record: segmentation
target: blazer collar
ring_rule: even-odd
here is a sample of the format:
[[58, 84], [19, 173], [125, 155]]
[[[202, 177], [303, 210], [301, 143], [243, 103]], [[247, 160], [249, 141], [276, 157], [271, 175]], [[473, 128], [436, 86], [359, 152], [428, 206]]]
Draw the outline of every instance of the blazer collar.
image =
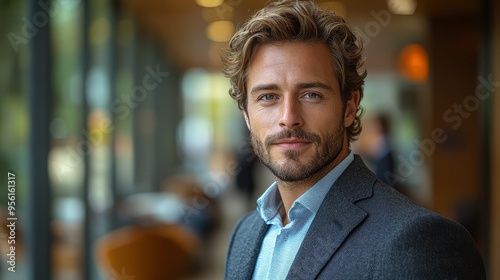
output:
[[286, 279], [312, 279], [316, 277], [324, 266], [337, 250], [354, 228], [358, 226], [366, 218], [367, 213], [353, 204], [355, 202], [372, 196], [373, 186], [377, 179], [366, 167], [360, 157], [356, 155], [354, 160], [334, 184], [325, 198], [301, 245], [288, 274]]

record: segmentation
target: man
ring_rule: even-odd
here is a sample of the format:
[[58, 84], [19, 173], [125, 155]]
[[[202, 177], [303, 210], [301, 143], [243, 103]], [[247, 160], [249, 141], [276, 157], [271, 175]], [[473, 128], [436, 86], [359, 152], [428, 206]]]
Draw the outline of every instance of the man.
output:
[[230, 42], [228, 51], [223, 55], [224, 71], [231, 81], [230, 95], [235, 99], [243, 113], [250, 132], [253, 148], [260, 159], [278, 178], [259, 199], [257, 210], [242, 218], [236, 225], [229, 244], [225, 275], [226, 279], [479, 279], [485, 279], [483, 262], [470, 236], [461, 225], [422, 208], [380, 181], [365, 166], [361, 159], [350, 151], [349, 145], [361, 132], [360, 118], [362, 111], [359, 105], [363, 95], [363, 85], [366, 72], [360, 70], [362, 63], [362, 47], [343, 19], [311, 2], [301, 1], [282, 1], [269, 4], [257, 13], [237, 31]]

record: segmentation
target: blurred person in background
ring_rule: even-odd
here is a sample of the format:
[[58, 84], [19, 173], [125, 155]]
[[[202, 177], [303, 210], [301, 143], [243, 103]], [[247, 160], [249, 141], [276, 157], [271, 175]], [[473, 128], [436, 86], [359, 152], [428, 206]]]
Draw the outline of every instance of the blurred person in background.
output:
[[393, 176], [395, 169], [395, 164], [393, 154], [393, 150], [391, 142], [389, 138], [390, 126], [390, 121], [386, 116], [382, 115], [376, 115], [372, 121], [372, 125], [377, 129], [378, 133], [378, 144], [377, 149], [374, 155], [373, 159], [375, 163], [375, 173], [378, 179], [387, 184], [392, 184], [391, 176]]
[[257, 209], [242, 218], [236, 225], [230, 240], [226, 263], [225, 279], [485, 279], [484, 263], [471, 237], [464, 227], [418, 205], [378, 179], [350, 149], [350, 143], [356, 140], [361, 130], [361, 102], [366, 71], [362, 70], [362, 45], [356, 38], [348, 24], [333, 12], [321, 9], [312, 1], [285, 0], [271, 3], [253, 16], [236, 32], [222, 57], [226, 76], [231, 80], [230, 94], [237, 102], [242, 111], [251, 134], [252, 145], [258, 157], [276, 175], [276, 180], [257, 201]]
[[393, 153], [393, 147], [390, 138], [390, 120], [385, 114], [378, 114], [368, 118], [364, 122], [363, 134], [359, 136], [359, 140], [356, 144], [355, 151], [366, 158], [368, 164], [374, 172], [379, 180], [389, 185], [393, 185], [395, 180], [394, 179], [396, 170], [395, 167], [395, 163]]

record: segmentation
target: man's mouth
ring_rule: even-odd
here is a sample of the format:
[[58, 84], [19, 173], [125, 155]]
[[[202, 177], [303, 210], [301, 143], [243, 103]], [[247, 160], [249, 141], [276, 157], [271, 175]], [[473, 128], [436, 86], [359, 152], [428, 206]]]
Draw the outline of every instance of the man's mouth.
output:
[[273, 145], [274, 145], [283, 149], [292, 150], [294, 150], [301, 149], [310, 144], [311, 144], [311, 142], [303, 139], [297, 138], [285, 138], [274, 142]]

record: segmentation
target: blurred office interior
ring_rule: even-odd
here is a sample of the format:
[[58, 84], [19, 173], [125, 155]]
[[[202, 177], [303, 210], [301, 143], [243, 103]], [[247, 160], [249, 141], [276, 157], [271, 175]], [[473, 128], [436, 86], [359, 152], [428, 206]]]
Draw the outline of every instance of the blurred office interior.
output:
[[[222, 279], [227, 242], [233, 225], [241, 215], [255, 207], [255, 200], [273, 179], [252, 153], [242, 115], [228, 94], [229, 83], [220, 70], [219, 53], [235, 30], [250, 15], [268, 2], [264, 0], [5, 0], [0, 3], [0, 171], [0, 217], [5, 224], [9, 215], [16, 217], [15, 242], [15, 273], [10, 262], [8, 238], [14, 234], [4, 225], [0, 231], [0, 279], [7, 279], [195, 279]], [[366, 70], [364, 132], [351, 149], [361, 154], [373, 169], [377, 170], [377, 157], [390, 146], [393, 162], [386, 181], [419, 203], [466, 226], [483, 254], [490, 279], [500, 279], [500, 99], [497, 91], [500, 85], [500, 0], [431, 1], [427, 0], [318, 1], [319, 4], [344, 16], [365, 44]], [[8, 173], [15, 174], [15, 213], [9, 213]], [[381, 126], [375, 122], [381, 115], [385, 120]]]

